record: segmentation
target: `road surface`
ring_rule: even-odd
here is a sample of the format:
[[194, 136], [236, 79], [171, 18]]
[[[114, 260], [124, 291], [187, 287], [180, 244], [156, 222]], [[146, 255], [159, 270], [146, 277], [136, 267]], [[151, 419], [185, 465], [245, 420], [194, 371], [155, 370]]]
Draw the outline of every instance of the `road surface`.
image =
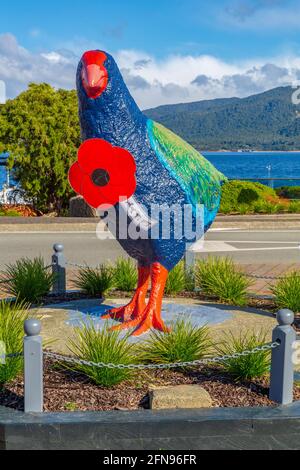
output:
[[[13, 262], [22, 257], [27, 257], [31, 258], [40, 255], [50, 262], [53, 243], [62, 243], [65, 247], [66, 256], [68, 260], [82, 264], [83, 263], [93, 266], [108, 260], [113, 261], [119, 257], [126, 255], [115, 240], [99, 240], [94, 232], [55, 232], [51, 231], [39, 233], [35, 232], [26, 231], [19, 233], [0, 233], [0, 270], [8, 263]], [[235, 261], [244, 264], [281, 264], [287, 264], [300, 263], [300, 230], [255, 230], [251, 231], [245, 230], [221, 230], [215, 229], [208, 233], [203, 247], [200, 246], [196, 257], [205, 257], [210, 254], [231, 256]]]

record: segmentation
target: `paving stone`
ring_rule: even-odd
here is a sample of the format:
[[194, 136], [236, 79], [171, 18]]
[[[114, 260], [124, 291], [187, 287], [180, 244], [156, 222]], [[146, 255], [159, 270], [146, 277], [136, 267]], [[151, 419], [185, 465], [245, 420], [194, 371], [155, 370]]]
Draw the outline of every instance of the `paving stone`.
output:
[[208, 392], [204, 388], [197, 385], [178, 385], [180, 386], [160, 387], [156, 387], [149, 391], [150, 405], [150, 409], [156, 410], [169, 409], [187, 409], [210, 408], [214, 405]]

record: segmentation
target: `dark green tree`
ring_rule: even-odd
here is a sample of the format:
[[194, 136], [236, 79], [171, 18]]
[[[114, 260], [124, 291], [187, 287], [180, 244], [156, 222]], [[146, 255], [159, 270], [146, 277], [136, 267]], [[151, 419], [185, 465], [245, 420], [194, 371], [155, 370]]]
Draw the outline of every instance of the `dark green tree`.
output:
[[10, 151], [9, 165], [14, 171], [14, 176], [35, 208], [43, 212], [54, 211], [60, 214], [68, 205], [69, 198], [74, 194], [68, 182], [68, 171], [71, 165], [76, 159], [77, 151], [80, 144], [80, 133], [76, 91], [56, 90], [47, 84], [30, 84], [27, 90], [0, 107], [0, 151]]

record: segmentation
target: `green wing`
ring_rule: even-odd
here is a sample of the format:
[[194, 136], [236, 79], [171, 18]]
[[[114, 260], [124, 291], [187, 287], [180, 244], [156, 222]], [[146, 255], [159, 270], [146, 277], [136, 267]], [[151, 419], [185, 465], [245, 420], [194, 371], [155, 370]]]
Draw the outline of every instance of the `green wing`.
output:
[[187, 195], [190, 202], [194, 206], [203, 204], [208, 212], [217, 212], [219, 208], [222, 182], [226, 181], [226, 177], [221, 173], [197, 151], [193, 147], [171, 131], [159, 124], [149, 120], [148, 123], [148, 133], [152, 147], [160, 160], [178, 182]]

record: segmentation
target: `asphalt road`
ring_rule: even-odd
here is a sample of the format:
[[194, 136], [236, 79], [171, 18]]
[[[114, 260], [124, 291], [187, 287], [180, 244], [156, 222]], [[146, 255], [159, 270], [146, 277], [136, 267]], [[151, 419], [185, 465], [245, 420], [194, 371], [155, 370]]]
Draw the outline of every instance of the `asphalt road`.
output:
[[[31, 258], [40, 255], [50, 262], [53, 244], [58, 242], [64, 245], [67, 259], [72, 262], [83, 263], [93, 266], [108, 260], [113, 261], [119, 257], [126, 255], [115, 240], [99, 240], [94, 232], [87, 232], [83, 233], [70, 231], [66, 233], [58, 232], [33, 233], [25, 231], [21, 233], [0, 233], [0, 269], [6, 264], [25, 256]], [[280, 263], [288, 264], [293, 263], [300, 263], [300, 229], [298, 230], [272, 230], [268, 231], [264, 230], [213, 230], [207, 234], [204, 246], [199, 246], [196, 257], [203, 257], [213, 254], [222, 256], [229, 255], [236, 261], [243, 264]]]

